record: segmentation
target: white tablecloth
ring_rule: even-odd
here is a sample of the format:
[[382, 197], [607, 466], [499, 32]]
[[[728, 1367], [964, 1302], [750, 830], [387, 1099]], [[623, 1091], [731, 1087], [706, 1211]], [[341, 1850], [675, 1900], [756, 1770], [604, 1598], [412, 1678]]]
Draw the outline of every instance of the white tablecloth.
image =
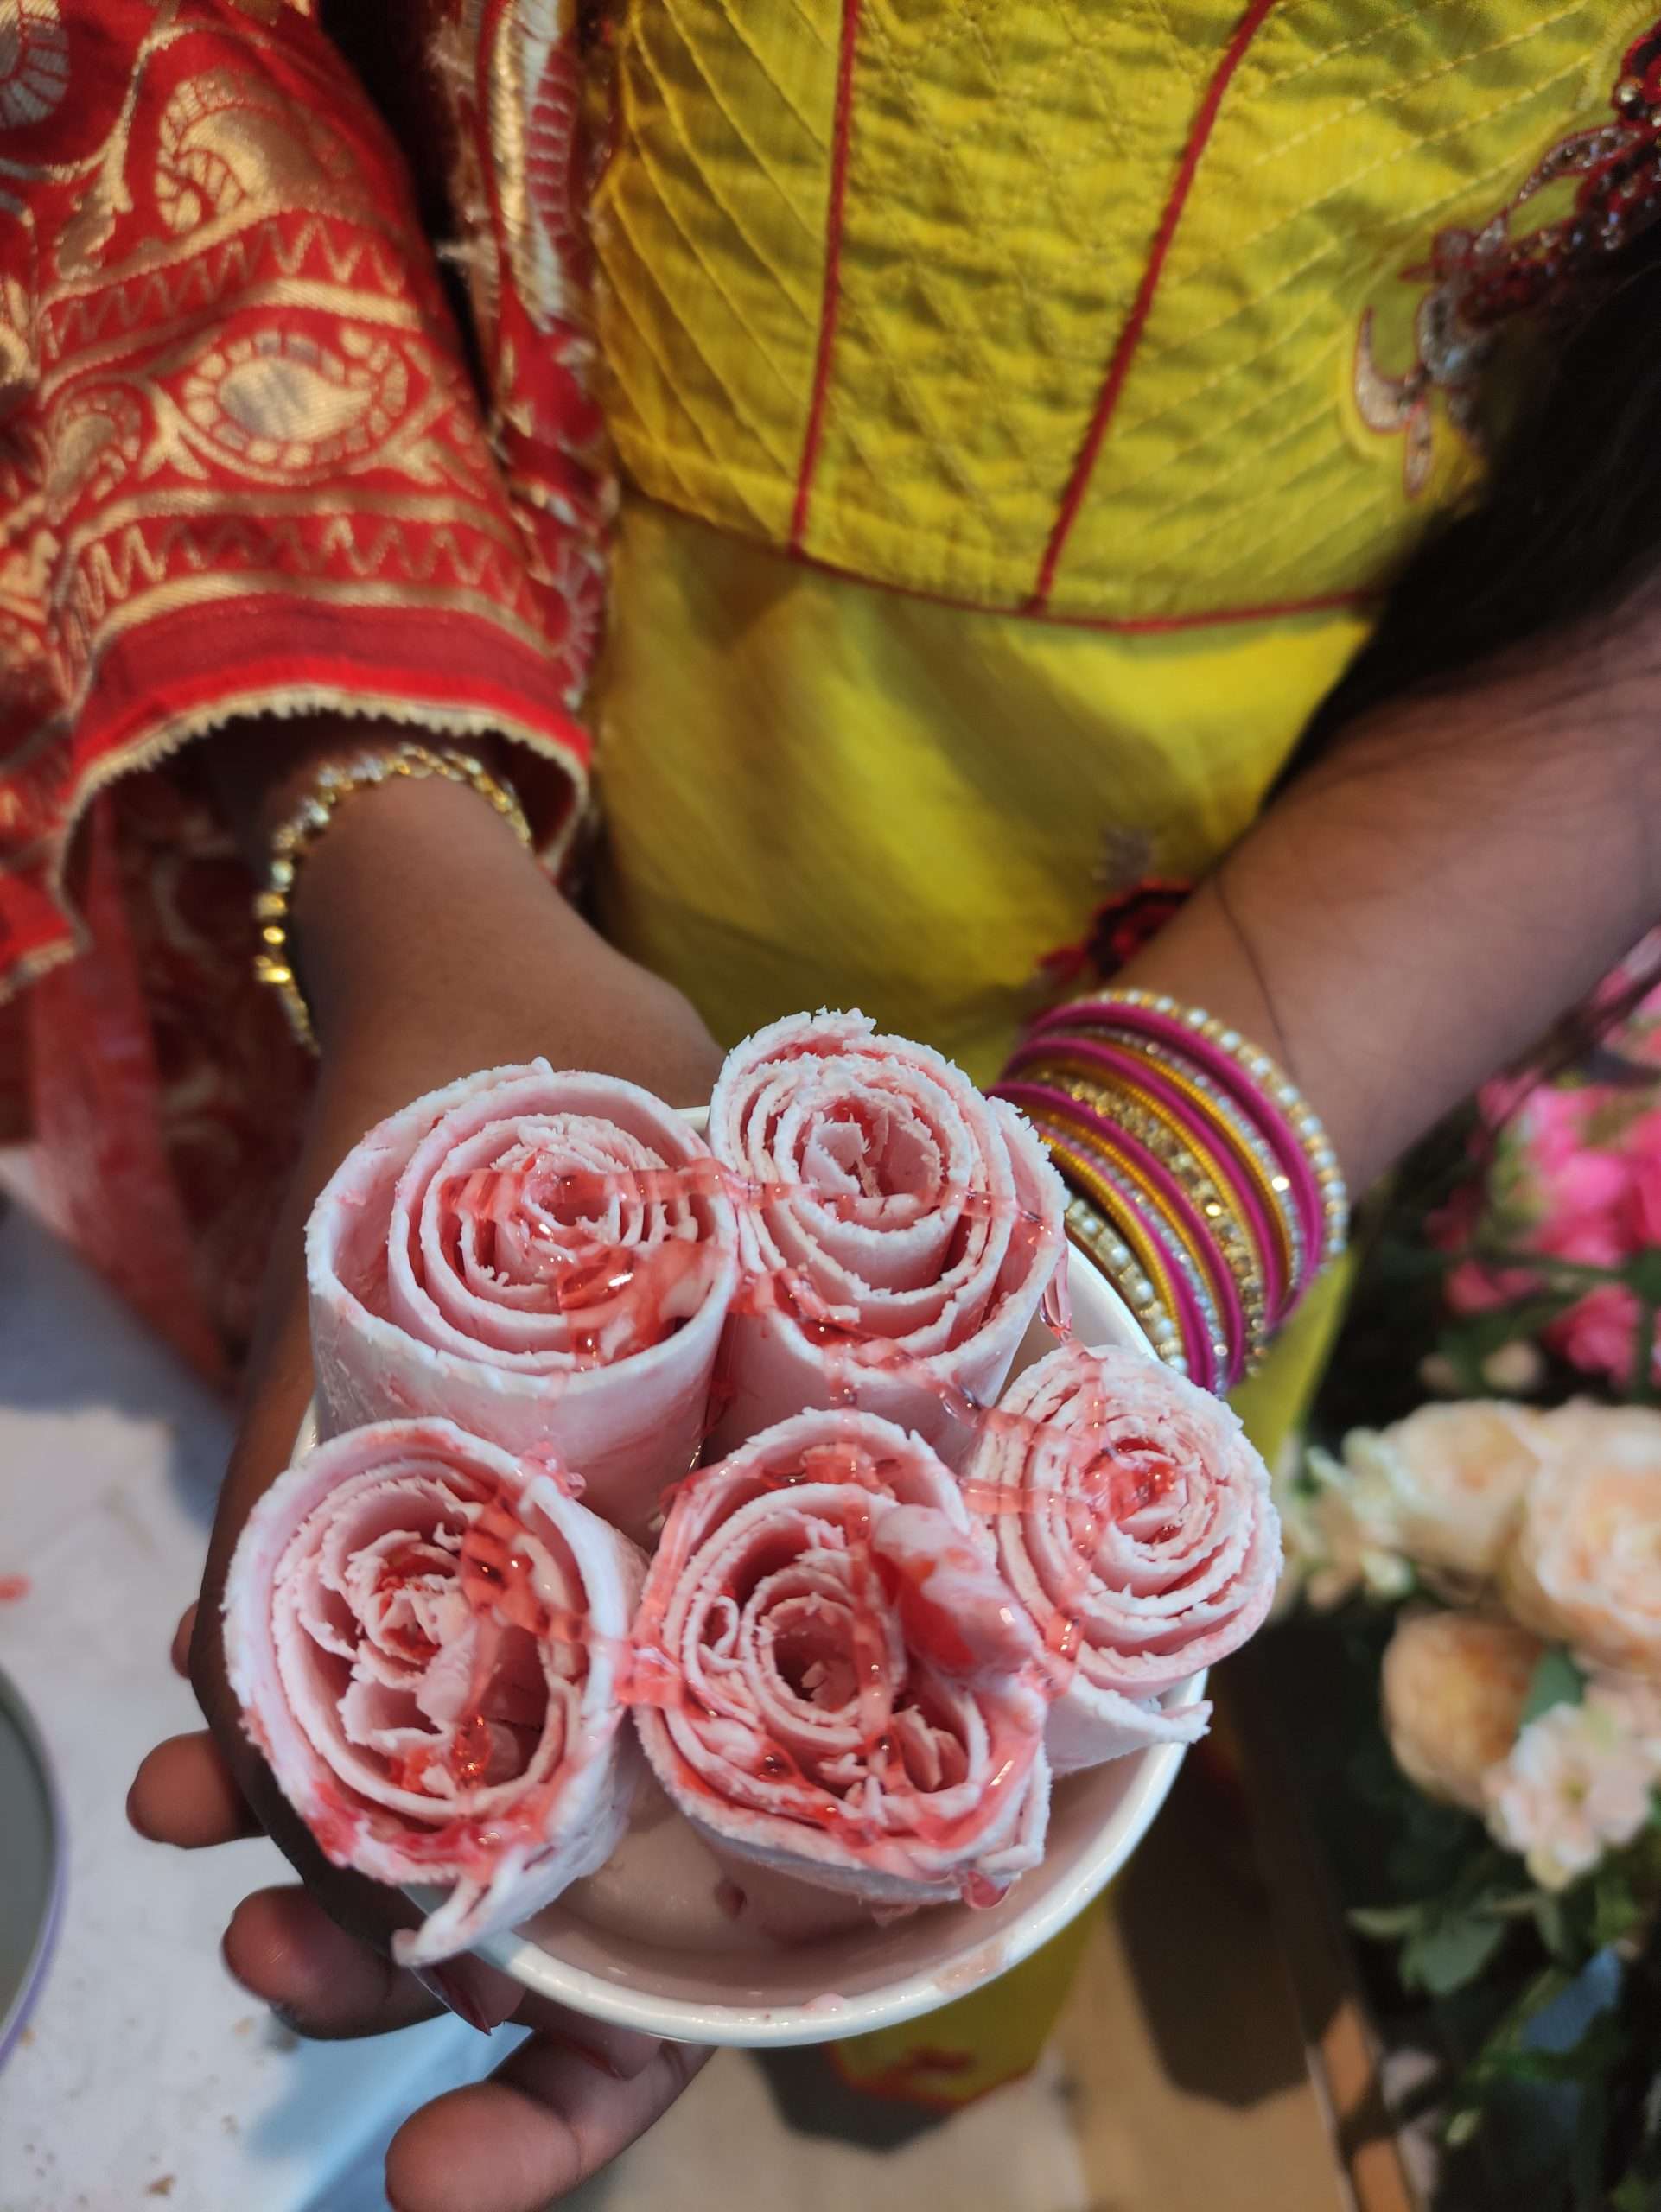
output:
[[145, 1844], [125, 1824], [124, 1798], [138, 1758], [154, 1741], [199, 1723], [190, 1691], [169, 1669], [167, 1647], [179, 1613], [194, 1595], [230, 1427], [226, 1414], [20, 1206], [0, 1217], [0, 1573], [28, 1576], [29, 1595], [0, 1605], [0, 1664], [23, 1692], [48, 1740], [65, 1801], [70, 1847], [67, 1908], [54, 1961], [27, 2036], [0, 2074], [0, 2212], [381, 2212], [380, 2153], [396, 2123], [423, 2097], [484, 2070], [512, 2044], [448, 2019], [366, 2044], [296, 2044], [225, 1973], [217, 1948], [228, 1913], [245, 1891], [285, 1873], [279, 1853], [263, 1840], [192, 1855]]

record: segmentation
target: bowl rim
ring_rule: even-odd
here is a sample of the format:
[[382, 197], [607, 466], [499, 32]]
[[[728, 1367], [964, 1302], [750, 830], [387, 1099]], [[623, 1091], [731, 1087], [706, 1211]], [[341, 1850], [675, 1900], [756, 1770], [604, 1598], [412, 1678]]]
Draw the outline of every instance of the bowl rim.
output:
[[[1135, 1773], [1116, 1807], [1067, 1874], [1021, 1908], [1018, 1884], [1012, 1893], [1016, 1906], [1008, 1921], [962, 1943], [888, 1984], [836, 2002], [742, 2005], [658, 1994], [636, 1989], [570, 1962], [516, 1929], [485, 1937], [474, 1950], [530, 1991], [589, 2018], [671, 2041], [739, 2048], [780, 2048], [818, 2044], [902, 2024], [971, 1993], [1015, 1967], [1075, 1919], [1098, 1897], [1147, 1834], [1174, 1783], [1188, 1745], [1172, 1742], [1127, 1755]], [[1091, 1291], [1113, 1324], [1112, 1345], [1154, 1360], [1158, 1357], [1126, 1304], [1098, 1273], [1091, 1271]], [[1202, 1669], [1168, 1693], [1161, 1703], [1186, 1705], [1203, 1695], [1207, 1674]], [[313, 1446], [318, 1433], [315, 1397], [307, 1407], [295, 1440], [294, 1459]], [[708, 1109], [679, 1109], [700, 1134], [707, 1128]], [[1068, 1270], [1091, 1263], [1069, 1241]], [[1062, 1788], [1079, 1777], [1060, 1777]]]
[[[970, 1995], [1021, 1964], [1087, 1910], [1125, 1864], [1151, 1827], [1174, 1781], [1188, 1746], [1174, 1742], [1130, 1755], [1137, 1770], [1126, 1794], [1066, 1877], [1024, 1908], [1018, 1903], [1009, 1920], [986, 1935], [975, 1936], [891, 1983], [833, 2004], [737, 2005], [638, 1992], [571, 1963], [514, 1929], [485, 1939], [476, 1952], [538, 1995], [606, 2023], [673, 2041], [736, 2048], [780, 2048], [818, 2044], [903, 2024]], [[1203, 1694], [1207, 1676], [1203, 1670], [1168, 1694], [1186, 1703]]]
[[19, 1686], [0, 1669], [0, 1725], [10, 1726], [35, 1768], [47, 1826], [49, 1862], [46, 1891], [31, 1946], [10, 2000], [0, 2009], [0, 2067], [14, 2050], [44, 1988], [62, 1924], [67, 1884], [67, 1853], [62, 1797], [43, 1733]]

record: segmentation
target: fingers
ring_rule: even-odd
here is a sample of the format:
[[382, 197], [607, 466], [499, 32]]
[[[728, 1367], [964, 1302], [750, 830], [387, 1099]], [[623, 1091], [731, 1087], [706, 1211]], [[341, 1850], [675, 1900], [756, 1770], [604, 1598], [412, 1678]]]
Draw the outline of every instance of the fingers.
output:
[[237, 1908], [221, 1945], [226, 1965], [236, 1980], [277, 2012], [298, 2033], [319, 2039], [339, 2039], [394, 2030], [434, 2015], [439, 2006], [413, 1977], [334, 1923], [323, 1907], [298, 1885], [256, 1891]]
[[259, 1825], [213, 1738], [205, 1730], [169, 1738], [150, 1752], [138, 1768], [127, 1798], [127, 1815], [132, 1826], [147, 1839], [188, 1849], [212, 1847], [260, 1833]]
[[606, 2164], [667, 2110], [710, 2054], [693, 2046], [660, 2044], [648, 2063], [626, 2082], [613, 2077], [570, 2046], [538, 2034], [524, 2044], [487, 2082], [442, 2096], [413, 2114], [393, 2139], [386, 2161], [386, 2193], [398, 2212], [449, 2212], [462, 2202], [473, 2212], [538, 2212]]
[[657, 2060], [663, 2047], [659, 2038], [620, 2028], [567, 2010], [545, 1999], [527, 1997], [515, 2017], [552, 2045], [565, 2045], [589, 2058], [601, 2071], [620, 2082], [633, 2082]]
[[198, 1608], [194, 1601], [182, 1614], [175, 1632], [170, 1649], [170, 1660], [175, 1671], [181, 1676], [188, 1678], [190, 1650]]

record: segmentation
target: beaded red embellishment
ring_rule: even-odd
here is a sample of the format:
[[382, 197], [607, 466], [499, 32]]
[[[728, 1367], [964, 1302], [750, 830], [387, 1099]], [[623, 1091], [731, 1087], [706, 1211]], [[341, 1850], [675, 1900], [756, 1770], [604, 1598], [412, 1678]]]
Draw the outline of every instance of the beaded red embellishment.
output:
[[[1480, 377], [1504, 322], [1552, 307], [1661, 216], [1661, 21], [1627, 48], [1610, 100], [1613, 120], [1557, 141], [1509, 200], [1477, 231], [1452, 226], [1435, 234], [1429, 261], [1403, 270], [1404, 281], [1429, 283], [1415, 317], [1416, 359], [1403, 374], [1392, 375], [1379, 367], [1372, 353], [1373, 309], [1364, 313], [1358, 334], [1353, 370], [1354, 398], [1363, 423], [1380, 435], [1404, 436], [1403, 482], [1408, 497], [1418, 497], [1429, 480], [1433, 448], [1432, 399], [1440, 393], [1449, 421], [1473, 448], [1481, 448], [1476, 414]], [[1513, 219], [1547, 187], [1575, 176], [1581, 180], [1571, 210], [1556, 219], [1514, 234]]]
[[1096, 907], [1085, 938], [1044, 955], [1041, 963], [1041, 973], [1051, 986], [1070, 986], [1085, 976], [1106, 983], [1155, 936], [1181, 908], [1193, 891], [1191, 883], [1152, 878]]

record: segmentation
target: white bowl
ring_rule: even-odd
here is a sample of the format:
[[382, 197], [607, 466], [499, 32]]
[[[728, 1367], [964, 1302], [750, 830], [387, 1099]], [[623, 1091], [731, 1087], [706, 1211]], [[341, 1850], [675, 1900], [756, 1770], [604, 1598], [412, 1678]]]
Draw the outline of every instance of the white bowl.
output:
[[[995, 1908], [934, 1905], [881, 1926], [869, 1923], [767, 1949], [625, 1933], [582, 1912], [592, 1885], [582, 1885], [518, 1929], [483, 1942], [479, 1954], [539, 1994], [589, 2017], [674, 2041], [753, 2047], [810, 2044], [895, 2025], [953, 2001], [1015, 1966], [1069, 1923], [1103, 1891], [1146, 1834], [1173, 1783], [1185, 1747], [1166, 1745], [1061, 1780], [1055, 1786], [1045, 1857]], [[1121, 1346], [1155, 1357], [1128, 1309], [1082, 1255], [1070, 1250], [1069, 1286], [1075, 1337], [1090, 1346]], [[661, 1923], [675, 1913], [674, 1880], [689, 1873], [707, 1893], [723, 1871], [673, 1811], [665, 1812], [677, 1828], [671, 1872], [649, 1846], [636, 1862]], [[1055, 1338], [1036, 1319], [1015, 1363], [1017, 1373], [1053, 1348]], [[1167, 1694], [1170, 1707], [1191, 1703], [1204, 1689], [1200, 1674]], [[296, 1453], [315, 1442], [315, 1424], [309, 1411]]]

